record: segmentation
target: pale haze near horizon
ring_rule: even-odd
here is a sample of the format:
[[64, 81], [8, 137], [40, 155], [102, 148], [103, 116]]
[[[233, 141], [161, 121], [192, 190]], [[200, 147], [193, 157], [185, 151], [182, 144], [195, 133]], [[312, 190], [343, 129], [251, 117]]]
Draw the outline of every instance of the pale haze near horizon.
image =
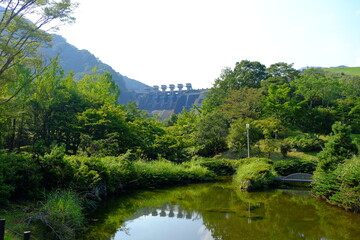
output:
[[180, 1], [170, 0], [76, 0], [80, 4], [75, 13], [77, 20], [75, 24], [64, 26], [57, 33], [66, 38], [69, 43], [80, 49], [87, 49], [103, 62], [109, 65], [122, 74], [151, 86], [165, 84], [192, 83], [194, 88], [209, 88], [225, 67], [234, 67], [235, 63], [243, 60], [258, 61], [267, 66], [277, 62], [294, 63], [295, 68], [310, 66], [328, 67], [341, 65], [352, 66], [360, 66], [360, 0], [254, 0], [250, 1], [238, 0], [184, 0]]

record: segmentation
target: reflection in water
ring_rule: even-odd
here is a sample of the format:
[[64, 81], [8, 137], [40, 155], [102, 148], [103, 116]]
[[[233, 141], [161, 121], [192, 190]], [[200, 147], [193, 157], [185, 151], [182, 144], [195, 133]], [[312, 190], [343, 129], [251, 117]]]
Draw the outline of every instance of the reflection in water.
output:
[[169, 189], [149, 191], [143, 191], [138, 193], [111, 199], [91, 217], [95, 220], [90, 227], [90, 234], [82, 239], [111, 239], [124, 240], [128, 239], [135, 240], [139, 239], [174, 240], [227, 240], [246, 239], [250, 240], [265, 239], [315, 239], [350, 239], [357, 239], [360, 234], [360, 215], [349, 213], [312, 198], [307, 191], [295, 190], [278, 190], [248, 193], [237, 190], [229, 183], [211, 183], [207, 184], [197, 184]]
[[[201, 219], [192, 217], [198, 214], [184, 210], [178, 205], [173, 205], [169, 203], [165, 203], [158, 207], [145, 207], [137, 210], [134, 215], [126, 219], [126, 230], [122, 229], [116, 232], [112, 239], [117, 240], [130, 239], [134, 240], [155, 239], [162, 239], [181, 240], [185, 239], [194, 240], [214, 240], [211, 236], [211, 232], [207, 230]], [[178, 218], [173, 218], [175, 214]]]

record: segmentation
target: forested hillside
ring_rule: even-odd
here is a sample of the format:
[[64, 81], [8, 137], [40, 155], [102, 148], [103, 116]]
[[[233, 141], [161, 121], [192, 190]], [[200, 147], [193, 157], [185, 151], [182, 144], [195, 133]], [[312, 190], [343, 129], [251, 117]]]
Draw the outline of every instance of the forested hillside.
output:
[[96, 67], [96, 73], [103, 73], [107, 72], [111, 73], [113, 80], [119, 87], [121, 94], [119, 100], [120, 103], [125, 104], [130, 100], [134, 100], [132, 96], [129, 93], [129, 91], [136, 91], [143, 92], [148, 86], [140, 82], [121, 75], [108, 65], [102, 62], [95, 56], [87, 50], [80, 50], [75, 47], [67, 42], [64, 38], [59, 35], [53, 34], [53, 41], [51, 42], [49, 47], [44, 48], [40, 51], [44, 53], [44, 59], [48, 61], [52, 58], [59, 57], [59, 64], [66, 72], [73, 71], [75, 79], [81, 79], [85, 75], [91, 74]]

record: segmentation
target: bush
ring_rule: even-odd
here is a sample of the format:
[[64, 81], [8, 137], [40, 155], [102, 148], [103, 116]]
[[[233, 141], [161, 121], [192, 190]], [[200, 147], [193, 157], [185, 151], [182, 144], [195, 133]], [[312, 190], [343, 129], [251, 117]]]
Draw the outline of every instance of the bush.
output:
[[34, 221], [41, 224], [44, 228], [44, 232], [43, 234], [46, 239], [75, 239], [76, 232], [80, 232], [83, 228], [85, 224], [85, 217], [82, 211], [81, 199], [74, 193], [70, 191], [59, 190], [51, 193], [46, 196], [45, 201], [41, 205], [36, 214], [29, 219], [30, 223]]
[[5, 203], [8, 199], [17, 197], [18, 198], [34, 198], [42, 188], [42, 177], [39, 166], [35, 162], [31, 155], [23, 154], [17, 154], [12, 153], [8, 154], [0, 154], [0, 202]]
[[220, 176], [233, 175], [236, 171], [238, 164], [236, 160], [224, 159], [205, 158], [201, 158], [195, 160], [199, 165], [208, 169], [215, 173], [216, 175]]
[[264, 188], [268, 186], [273, 183], [276, 178], [276, 174], [274, 170], [272, 165], [264, 161], [259, 159], [239, 166], [236, 174], [234, 177], [234, 182], [242, 189], [248, 190], [252, 190]]
[[282, 176], [285, 176], [294, 173], [308, 173], [312, 174], [315, 171], [317, 164], [315, 161], [306, 160], [294, 159], [292, 160], [280, 160], [275, 162], [274, 164], [274, 168], [277, 173]]
[[136, 175], [133, 162], [129, 158], [131, 159], [130, 152], [119, 157], [90, 157], [70, 156], [66, 156], [65, 159], [74, 175], [68, 181], [70, 180], [70, 186], [79, 192], [89, 192], [96, 198], [121, 190], [128, 185], [134, 179]]
[[325, 145], [325, 147], [322, 152], [319, 153], [319, 166], [322, 170], [327, 171], [331, 171], [333, 170], [346, 159], [352, 158], [354, 156], [358, 153], [358, 149], [356, 145], [352, 140], [350, 135], [351, 129], [349, 126], [345, 125], [340, 122], [337, 122], [332, 126], [333, 132], [330, 136], [328, 141]]
[[313, 135], [308, 135], [304, 136], [298, 136], [290, 138], [286, 138], [285, 140], [285, 144], [289, 145], [292, 149], [293, 148], [299, 149], [299, 150], [304, 152], [317, 151], [321, 150], [324, 145], [324, 141], [321, 139]]
[[360, 212], [360, 158], [358, 157], [347, 160], [342, 164], [338, 165], [335, 171], [324, 171], [319, 169], [315, 172], [313, 186], [313, 191], [316, 195], [326, 199], [330, 203], [344, 208], [356, 212]]
[[139, 161], [135, 162], [135, 170], [137, 174], [137, 179], [136, 183], [138, 187], [143, 187], [156, 186], [167, 185], [173, 183], [178, 183], [192, 181], [205, 181], [214, 180], [215, 174], [206, 168], [192, 162], [189, 162], [179, 165], [166, 160], [160, 160], [149, 162]]

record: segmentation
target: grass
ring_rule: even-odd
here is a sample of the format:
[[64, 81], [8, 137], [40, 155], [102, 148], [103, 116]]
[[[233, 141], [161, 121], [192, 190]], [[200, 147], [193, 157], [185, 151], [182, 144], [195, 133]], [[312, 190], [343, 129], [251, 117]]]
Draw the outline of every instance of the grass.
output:
[[323, 69], [324, 71], [329, 72], [343, 74], [358, 76], [360, 76], [360, 67], [345, 67], [343, 68], [327, 68]]
[[5, 240], [17, 240], [24, 239], [22, 235], [24, 231], [28, 231], [37, 232], [35, 231], [34, 230], [34, 226], [29, 226], [26, 222], [26, 220], [33, 208], [34, 203], [32, 203], [25, 202], [20, 204], [18, 203], [12, 203], [11, 206], [0, 210], [0, 218], [6, 220]]
[[276, 178], [276, 173], [272, 165], [265, 161], [261, 159], [254, 159], [250, 163], [246, 163], [239, 166], [237, 171], [234, 177], [234, 181], [240, 189], [248, 190], [252, 190], [264, 188], [271, 184]]

